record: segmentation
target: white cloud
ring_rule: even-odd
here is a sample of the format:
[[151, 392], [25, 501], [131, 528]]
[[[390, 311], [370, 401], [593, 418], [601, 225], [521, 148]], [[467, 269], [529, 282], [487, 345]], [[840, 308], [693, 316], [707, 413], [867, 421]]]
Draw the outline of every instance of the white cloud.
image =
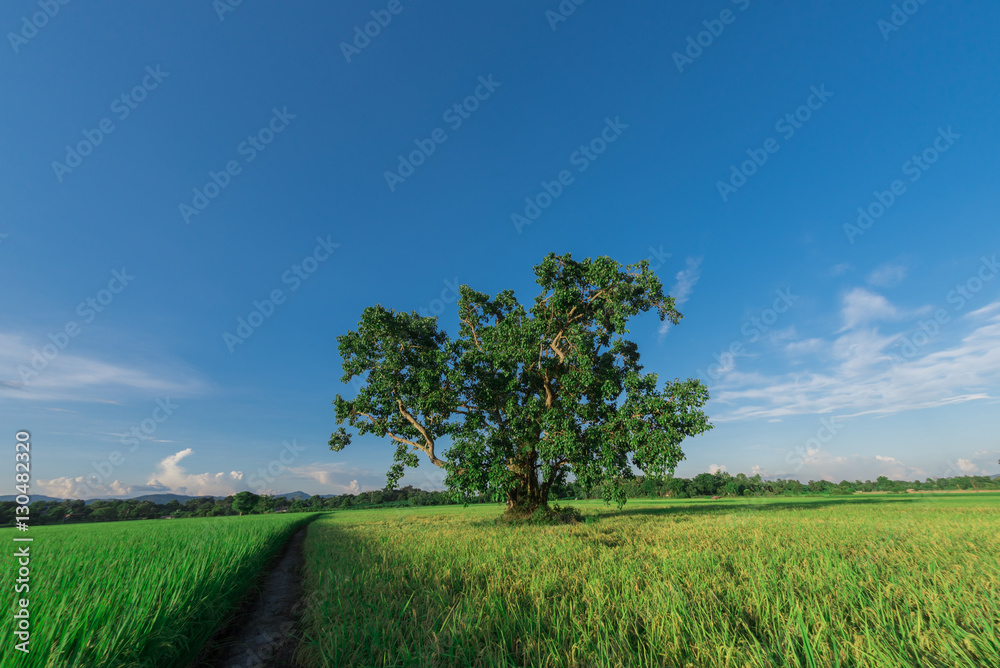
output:
[[243, 474], [238, 471], [233, 471], [228, 474], [222, 472], [216, 473], [189, 474], [186, 468], [180, 465], [181, 460], [193, 454], [192, 448], [186, 448], [160, 461], [146, 484], [150, 486], [167, 489], [175, 493], [196, 496], [227, 496], [236, 492], [233, 482], [242, 480]]
[[967, 475], [993, 475], [997, 473], [998, 457], [1000, 450], [996, 449], [981, 449], [973, 452], [966, 458], [959, 458], [949, 462], [949, 466], [944, 475], [948, 476]]
[[84, 476], [76, 477], [63, 477], [47, 480], [37, 480], [36, 484], [46, 495], [58, 498], [80, 499], [114, 497], [124, 496], [131, 493], [131, 487], [117, 480], [105, 484], [96, 482], [92, 480], [88, 482]]
[[[680, 309], [681, 306], [688, 301], [700, 277], [700, 266], [703, 258], [699, 258], [687, 257], [687, 268], [677, 273], [674, 284], [670, 290], [669, 295], [674, 298], [676, 308]], [[667, 333], [672, 325], [669, 321], [664, 321], [659, 328], [659, 334], [661, 338]]]
[[830, 273], [834, 276], [838, 276], [847, 272], [853, 270], [853, 266], [848, 263], [839, 263], [831, 268]]
[[872, 272], [866, 279], [869, 284], [887, 288], [896, 286], [906, 277], [907, 271], [906, 266], [892, 264], [888, 264], [880, 267]]
[[840, 331], [845, 331], [853, 328], [860, 324], [883, 320], [895, 320], [901, 317], [900, 312], [883, 296], [870, 292], [863, 288], [856, 288], [844, 296], [841, 313], [844, 325]]
[[708, 468], [708, 472], [713, 475], [721, 471], [726, 471], [727, 469], [725, 465], [710, 464]]
[[955, 465], [963, 475], [977, 475], [982, 472], [978, 464], [968, 459], [957, 459]]

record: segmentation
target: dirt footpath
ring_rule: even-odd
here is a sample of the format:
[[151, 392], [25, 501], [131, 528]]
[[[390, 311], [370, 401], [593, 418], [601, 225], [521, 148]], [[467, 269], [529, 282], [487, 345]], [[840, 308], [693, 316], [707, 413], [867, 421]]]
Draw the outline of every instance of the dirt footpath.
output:
[[212, 666], [218, 668], [287, 668], [294, 665], [292, 656], [298, 642], [297, 623], [303, 611], [301, 603], [301, 573], [304, 559], [303, 546], [309, 525], [298, 530], [288, 541], [283, 552], [269, 572], [264, 575], [258, 586], [259, 594], [249, 597], [235, 619], [216, 637], [209, 642], [203, 655], [191, 667]]

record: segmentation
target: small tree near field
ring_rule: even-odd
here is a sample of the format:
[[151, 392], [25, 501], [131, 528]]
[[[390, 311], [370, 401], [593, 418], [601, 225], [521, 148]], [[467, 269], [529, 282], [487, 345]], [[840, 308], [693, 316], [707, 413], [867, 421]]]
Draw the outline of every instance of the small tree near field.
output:
[[251, 512], [256, 507], [258, 500], [258, 496], [248, 491], [243, 491], [234, 495], [232, 501], [232, 509], [240, 515]]
[[[331, 450], [340, 451], [352, 441], [345, 424], [360, 433], [388, 437], [397, 445], [386, 488], [392, 489], [406, 468], [419, 465], [418, 452], [447, 472], [445, 484], [458, 495], [484, 494], [506, 503], [509, 514], [524, 515], [547, 506], [551, 489], [571, 474], [588, 489], [601, 485], [605, 501], [625, 502], [624, 484], [634, 476], [633, 466], [652, 478], [668, 474], [684, 456], [679, 443], [712, 427], [701, 409], [709, 397], [707, 388], [696, 379], [659, 382], [655, 373], [643, 373], [637, 345], [626, 339], [628, 319], [651, 310], [676, 325], [682, 317], [645, 260], [626, 267], [607, 257], [579, 261], [550, 253], [534, 270], [541, 292], [527, 309], [508, 289], [492, 297], [462, 285], [458, 307], [461, 325], [457, 339], [438, 329], [437, 319], [375, 306], [364, 309], [357, 329], [337, 338], [346, 383], [359, 376], [365, 380], [354, 399], [335, 398], [337, 429], [330, 439]], [[441, 439], [450, 438], [450, 446], [443, 453]]]

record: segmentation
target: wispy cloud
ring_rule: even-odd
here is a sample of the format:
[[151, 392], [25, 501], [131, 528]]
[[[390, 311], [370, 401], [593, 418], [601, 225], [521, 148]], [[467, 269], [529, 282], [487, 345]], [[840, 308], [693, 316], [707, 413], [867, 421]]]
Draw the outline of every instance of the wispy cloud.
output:
[[[837, 455], [824, 449], [813, 451], [805, 456], [801, 469], [795, 474], [796, 478], [803, 480], [813, 479], [833, 482], [861, 480], [873, 480], [882, 475], [894, 480], [913, 480], [926, 478], [928, 474], [924, 469], [908, 465], [895, 457], [880, 455]], [[761, 472], [763, 477], [769, 477], [766, 473]]]
[[871, 272], [867, 278], [867, 283], [880, 287], [889, 288], [898, 285], [906, 277], [907, 271], [905, 266], [897, 264], [886, 264]]
[[844, 319], [853, 323], [851, 332], [842, 330], [830, 339], [810, 339], [785, 345], [789, 352], [814, 352], [817, 360], [810, 371], [776, 374], [733, 372], [715, 387], [713, 402], [730, 408], [730, 412], [714, 417], [719, 422], [753, 418], [779, 418], [787, 415], [836, 413], [845, 417], [865, 415], [882, 415], [993, 398], [989, 391], [1000, 383], [1000, 302], [968, 314], [948, 324], [961, 339], [949, 344], [934, 339], [901, 363], [894, 363], [894, 347], [905, 333], [881, 335], [876, 327], [859, 327], [861, 323], [898, 314], [898, 310], [882, 298], [872, 299], [855, 291], [844, 298]]
[[[698, 258], [688, 257], [686, 263], [687, 267], [676, 274], [675, 278], [675, 282], [669, 291], [669, 295], [673, 297], [675, 301], [675, 305], [678, 309], [688, 301], [700, 277], [701, 272], [700, 267], [703, 258]], [[659, 334], [661, 339], [666, 335], [672, 325], [669, 321], [664, 321], [659, 328]]]
[[[384, 487], [385, 481], [384, 475], [377, 474], [370, 470], [350, 466], [337, 462], [316, 462], [306, 465], [287, 468], [284, 474], [280, 476], [286, 483], [296, 487], [302, 486], [302, 482], [316, 482], [322, 485], [323, 493], [332, 494], [357, 494], [363, 489], [372, 489]], [[412, 484], [409, 480], [406, 484]]]
[[818, 352], [826, 347], [826, 343], [823, 339], [817, 338], [809, 338], [807, 339], [795, 340], [786, 344], [784, 348], [787, 353], [791, 355], [800, 355]]
[[201, 374], [181, 364], [159, 365], [150, 364], [142, 368], [63, 351], [48, 359], [43, 356], [44, 343], [30, 342], [22, 336], [0, 332], [0, 398], [43, 401], [61, 400], [118, 403], [109, 398], [128, 393], [131, 397], [138, 393], [150, 396], [189, 396], [204, 393], [211, 385]]

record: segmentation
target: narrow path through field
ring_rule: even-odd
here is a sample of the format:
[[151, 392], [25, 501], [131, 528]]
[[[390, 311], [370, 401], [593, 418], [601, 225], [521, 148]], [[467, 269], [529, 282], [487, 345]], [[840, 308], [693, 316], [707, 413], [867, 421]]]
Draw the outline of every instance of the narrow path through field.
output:
[[263, 576], [258, 588], [259, 594], [247, 601], [244, 608], [227, 628], [211, 641], [196, 666], [212, 666], [218, 668], [286, 668], [293, 665], [292, 657], [297, 641], [295, 632], [298, 619], [302, 612], [300, 582], [303, 559], [303, 546], [309, 525], [298, 530], [288, 541], [283, 552], [271, 570]]

